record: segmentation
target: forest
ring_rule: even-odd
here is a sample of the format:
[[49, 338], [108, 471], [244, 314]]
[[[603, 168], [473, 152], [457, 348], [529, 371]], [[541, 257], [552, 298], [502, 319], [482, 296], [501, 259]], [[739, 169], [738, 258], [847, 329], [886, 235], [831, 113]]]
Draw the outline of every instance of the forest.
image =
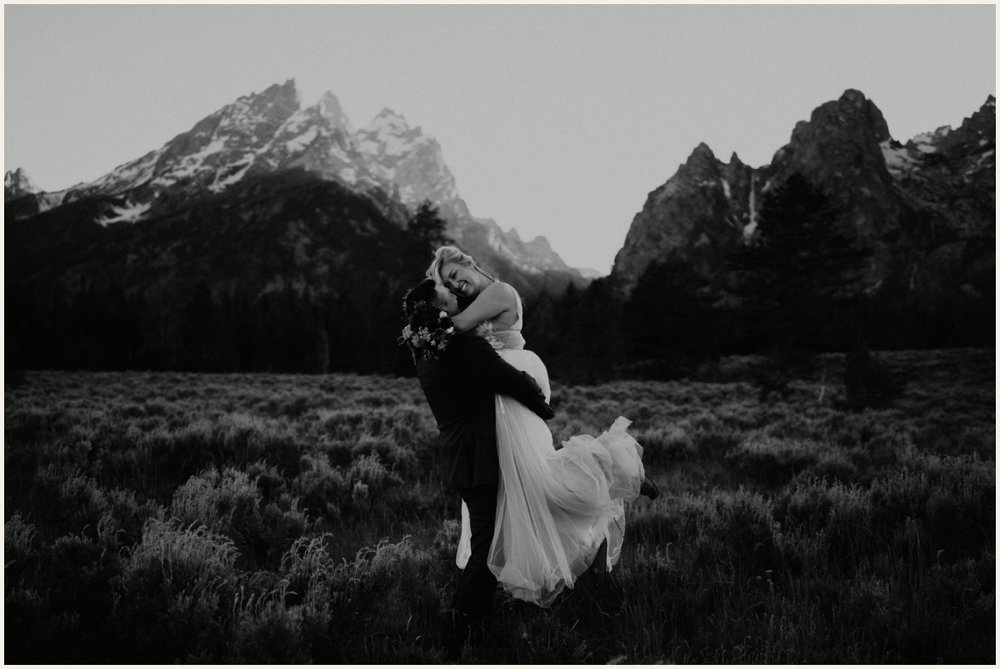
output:
[[[635, 378], [676, 379], [709, 372], [722, 356], [764, 354], [776, 359], [856, 349], [895, 350], [993, 346], [995, 311], [984, 308], [995, 294], [995, 286], [975, 286], [985, 299], [954, 296], [934, 301], [910, 295], [903, 275], [890, 273], [875, 292], [864, 288], [861, 274], [873, 251], [837, 222], [839, 215], [826, 196], [804, 180], [793, 178], [765, 200], [753, 243], [743, 246], [708, 274], [670, 255], [651, 264], [630, 291], [623, 291], [614, 275], [556, 294], [524, 295], [527, 345], [545, 360], [553, 377], [572, 382]], [[295, 269], [287, 270], [289, 280], [264, 290], [248, 279], [210, 282], [195, 275], [175, 287], [142, 289], [116, 282], [32, 280], [7, 272], [4, 364], [9, 375], [24, 369], [139, 370], [225, 372], [409, 374], [408, 357], [398, 347], [401, 295], [421, 278], [435, 247], [449, 241], [446, 223], [427, 201], [411, 217], [404, 229], [383, 231], [379, 251], [356, 251], [352, 264], [324, 284], [294, 281]], [[247, 257], [255, 272], [262, 261]], [[325, 206], [327, 202], [306, 202], [302, 206]]]

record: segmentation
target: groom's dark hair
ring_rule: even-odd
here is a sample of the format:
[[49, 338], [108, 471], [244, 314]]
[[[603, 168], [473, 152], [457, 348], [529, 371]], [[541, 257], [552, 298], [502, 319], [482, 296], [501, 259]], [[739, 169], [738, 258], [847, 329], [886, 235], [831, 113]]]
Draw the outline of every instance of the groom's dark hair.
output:
[[435, 283], [432, 279], [425, 279], [407, 292], [404, 297], [404, 317], [409, 318], [413, 313], [414, 309], [419, 302], [426, 302], [432, 305], [437, 298]]

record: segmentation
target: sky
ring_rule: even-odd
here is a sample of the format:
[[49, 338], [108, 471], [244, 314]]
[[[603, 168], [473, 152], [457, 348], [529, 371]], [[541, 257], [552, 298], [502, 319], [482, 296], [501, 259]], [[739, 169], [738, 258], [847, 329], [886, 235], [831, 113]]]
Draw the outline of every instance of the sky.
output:
[[956, 127], [996, 92], [996, 14], [994, 5], [715, 5], [455, 5], [54, 5], [4, 4], [4, 170], [21, 167], [41, 190], [54, 191], [95, 179], [165, 143], [233, 100], [294, 78], [304, 107], [316, 103], [326, 90], [335, 94], [355, 128], [361, 128], [387, 106], [436, 139], [473, 216], [490, 218], [528, 240], [542, 234], [568, 264], [607, 273], [647, 195], [668, 180], [701, 141], [726, 163], [734, 152], [751, 167], [765, 166], [812, 110], [851, 88], [860, 90], [883, 112], [893, 138], [903, 141], [945, 125]]

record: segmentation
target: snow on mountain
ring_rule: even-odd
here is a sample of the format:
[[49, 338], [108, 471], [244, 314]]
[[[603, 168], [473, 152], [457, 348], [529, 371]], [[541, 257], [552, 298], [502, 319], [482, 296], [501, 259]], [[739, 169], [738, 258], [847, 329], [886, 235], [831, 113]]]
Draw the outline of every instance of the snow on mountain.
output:
[[152, 206], [151, 203], [141, 203], [137, 204], [127, 203], [123, 206], [113, 206], [111, 210], [111, 215], [101, 217], [96, 222], [105, 227], [114, 223], [134, 223], [140, 221]]
[[64, 203], [68, 190], [67, 188], [61, 191], [40, 193], [36, 195], [39, 205], [39, 211], [45, 211], [60, 206]]
[[926, 153], [935, 151], [932, 145], [924, 144], [920, 146], [930, 146], [930, 152], [922, 149], [900, 145], [897, 141], [889, 139], [880, 143], [880, 148], [888, 170], [895, 177], [908, 173], [919, 166], [920, 160], [919, 153]]
[[248, 176], [298, 166], [362, 190], [381, 187], [412, 209], [426, 198], [457, 214], [467, 214], [467, 208], [454, 202], [459, 199], [456, 182], [444, 162], [438, 142], [417, 128], [410, 128], [404, 117], [386, 108], [365, 128], [356, 132], [336, 96], [327, 91], [316, 104], [303, 109], [293, 79], [282, 85], [275, 85], [258, 94], [244, 96], [198, 122], [192, 129], [175, 137], [164, 146], [117, 168], [93, 182], [71, 188], [66, 201], [93, 195], [112, 195], [128, 192], [134, 201], [153, 202], [166, 191], [191, 190], [221, 191]]
[[366, 158], [358, 149], [351, 123], [342, 110], [339, 100], [329, 91], [316, 104], [291, 114], [253, 158], [250, 173], [259, 173], [295, 167], [300, 167], [357, 188], [369, 188], [382, 185], [372, 174]]
[[189, 131], [176, 136], [161, 148], [120, 166], [93, 182], [73, 187], [66, 193], [65, 202], [95, 195], [115, 195], [127, 193], [134, 203], [151, 205], [141, 210], [147, 212], [155, 208], [156, 202], [163, 194], [177, 195], [184, 190], [193, 191], [207, 190], [218, 192], [243, 178], [258, 152], [264, 147], [277, 128], [298, 108], [299, 100], [294, 81], [290, 80], [281, 85], [276, 84], [261, 93], [243, 96], [200, 121]]
[[21, 168], [5, 173], [5, 204], [17, 200], [19, 204], [8, 210], [7, 214], [8, 220], [14, 220], [39, 213], [60, 206], [63, 202], [68, 191], [66, 190], [48, 193], [41, 191]]
[[404, 117], [385, 107], [361, 133], [359, 143], [363, 151], [377, 159], [386, 157], [397, 158], [413, 151], [417, 144], [424, 143], [432, 139], [423, 135], [419, 127], [411, 130]]
[[198, 123], [190, 132], [180, 135], [165, 146], [160, 160], [157, 165], [157, 183], [166, 186], [189, 180], [212, 185], [218, 190], [222, 183], [235, 183], [244, 175], [256, 157], [267, 145], [276, 132], [299, 107], [299, 97], [292, 80], [282, 85], [274, 85], [259, 95], [244, 96]]
[[937, 146], [942, 140], [950, 135], [952, 131], [951, 126], [943, 126], [932, 132], [923, 133], [916, 136], [907, 143], [912, 145], [914, 149], [923, 153], [934, 153], [938, 150]]
[[338, 98], [331, 91], [326, 91], [317, 104], [320, 116], [327, 120], [332, 127], [340, 129], [350, 135], [354, 133], [352, 125], [342, 108]]
[[76, 199], [98, 193], [112, 193], [133, 188], [149, 182], [153, 179], [157, 165], [163, 149], [147, 153], [146, 155], [117, 167], [111, 172], [88, 184], [81, 184], [69, 189], [69, 200]]
[[410, 128], [404, 117], [386, 107], [364, 128], [355, 134], [355, 138], [358, 148], [376, 179], [389, 187], [406, 206], [412, 209], [427, 199], [440, 208], [444, 216], [450, 220], [468, 217], [468, 209], [458, 192], [454, 177], [444, 161], [441, 148], [436, 139], [423, 133], [420, 127]]
[[[336, 96], [327, 90], [317, 103], [304, 109], [293, 79], [242, 97], [197, 122], [189, 131], [179, 134], [160, 148], [118, 167], [93, 182], [77, 185], [56, 197], [38, 198], [38, 211], [90, 196], [125, 196], [128, 203], [117, 208], [98, 222], [103, 225], [120, 222], [134, 223], [155, 214], [159, 208], [182, 205], [188, 197], [207, 192], [219, 193], [246, 178], [297, 167], [345, 185], [361, 194], [373, 195], [377, 189], [413, 211], [426, 199], [436, 206], [449, 225], [449, 233], [460, 243], [467, 239], [470, 253], [495, 253], [528, 275], [553, 271], [574, 274], [542, 239], [526, 244], [515, 234], [511, 238], [499, 228], [475, 231], [480, 222], [472, 217], [435, 138], [410, 125], [402, 115], [385, 107], [366, 127], [355, 131]], [[479, 248], [485, 237], [489, 248]]]
[[951, 126], [941, 126], [934, 131], [919, 134], [903, 144], [891, 138], [885, 139], [879, 145], [889, 173], [895, 178], [905, 176], [920, 168], [925, 156], [939, 153], [943, 143], [953, 132]]

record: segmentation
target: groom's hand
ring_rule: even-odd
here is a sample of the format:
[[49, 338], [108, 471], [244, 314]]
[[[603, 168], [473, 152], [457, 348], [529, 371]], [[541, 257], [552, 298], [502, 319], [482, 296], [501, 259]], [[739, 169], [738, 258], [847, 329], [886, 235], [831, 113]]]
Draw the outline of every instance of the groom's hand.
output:
[[506, 395], [517, 400], [534, 413], [546, 421], [555, 415], [551, 407], [547, 404], [545, 396], [537, 382], [530, 374], [511, 365], [502, 359], [492, 347], [482, 338], [470, 334], [462, 337], [456, 337], [451, 345], [460, 342], [463, 347], [464, 354], [460, 360], [452, 359], [452, 363], [459, 366], [475, 379], [474, 384], [488, 388], [497, 394]]
[[532, 403], [527, 407], [544, 420], [548, 420], [554, 417], [555, 413], [549, 404], [544, 400], [544, 394], [535, 379], [527, 372], [521, 370], [521, 374], [526, 380], [536, 391], [537, 397], [537, 401]]

